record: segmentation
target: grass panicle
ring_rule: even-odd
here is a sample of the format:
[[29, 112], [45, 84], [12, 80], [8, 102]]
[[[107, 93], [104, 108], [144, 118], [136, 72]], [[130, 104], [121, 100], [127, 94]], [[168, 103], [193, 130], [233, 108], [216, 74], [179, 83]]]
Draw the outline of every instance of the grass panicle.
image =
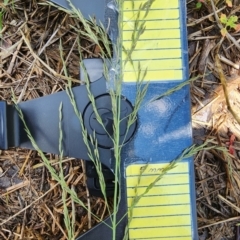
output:
[[[23, 124], [24, 128], [25, 131], [33, 147], [38, 153], [43, 161], [44, 164], [50, 173], [52, 178], [61, 185], [62, 188], [70, 195], [74, 202], [78, 204], [86, 210], [88, 211], [88, 209], [85, 205], [78, 197], [76, 193], [76, 192], [69, 188], [65, 180], [64, 180], [59, 177], [59, 173], [56, 172], [55, 168], [53, 168], [49, 160], [42, 151], [37, 144], [30, 131], [25, 120], [24, 115], [22, 111], [17, 102], [17, 100], [13, 91], [12, 90], [13, 101], [15, 105], [15, 107], [18, 113], [19, 117]], [[97, 216], [93, 214], [94, 218], [95, 217], [99, 222], [100, 220]]]

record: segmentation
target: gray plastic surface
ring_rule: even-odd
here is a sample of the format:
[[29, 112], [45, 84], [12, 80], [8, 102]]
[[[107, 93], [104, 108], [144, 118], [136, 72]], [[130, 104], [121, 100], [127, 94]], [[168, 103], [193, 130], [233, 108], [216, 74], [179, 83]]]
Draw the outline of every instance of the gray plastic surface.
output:
[[[100, 78], [101, 77], [103, 77], [103, 63], [102, 59], [98, 58], [99, 59], [84, 59], [84, 62], [85, 70], [81, 68], [80, 75], [80, 80], [85, 81], [89, 80], [90, 82], [94, 82]], [[85, 75], [87, 72], [88, 78], [87, 80]]]
[[[101, 22], [103, 25], [105, 21], [105, 0], [71, 0], [72, 3], [76, 8], [81, 10], [81, 12], [86, 19], [89, 19], [89, 17], [95, 17], [95, 18], [99, 24]], [[53, 0], [51, 1], [65, 8], [70, 9], [71, 9], [67, 0]]]

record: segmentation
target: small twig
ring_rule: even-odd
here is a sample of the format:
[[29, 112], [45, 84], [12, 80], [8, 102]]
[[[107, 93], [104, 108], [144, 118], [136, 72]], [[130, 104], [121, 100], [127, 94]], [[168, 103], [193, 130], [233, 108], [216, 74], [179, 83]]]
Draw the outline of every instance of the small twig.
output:
[[28, 83], [31, 78], [32, 74], [34, 70], [34, 66], [36, 62], [36, 59], [34, 59], [34, 60], [29, 68], [31, 69], [30, 74], [28, 76], [26, 83], [24, 85], [24, 87], [23, 87], [21, 92], [18, 98], [17, 103], [21, 102], [23, 97], [25, 94], [28, 84]]
[[[203, 29], [197, 31], [188, 35], [188, 39], [190, 40], [194, 40], [196, 38], [194, 37], [202, 36], [203, 32], [206, 32], [212, 30], [214, 27], [214, 25], [210, 26], [209, 26]], [[204, 36], [205, 38], [209, 39], [213, 36]]]
[[24, 233], [26, 221], [26, 209], [24, 212], [24, 215], [21, 227], [20, 238], [21, 240], [24, 239]]
[[202, 75], [205, 73], [206, 65], [207, 67], [208, 57], [210, 52], [213, 48], [215, 45], [215, 43], [214, 42], [209, 40], [210, 39], [206, 39], [204, 42], [203, 49], [201, 53], [198, 65], [198, 70], [201, 75]]
[[88, 228], [89, 230], [92, 226], [91, 225], [92, 220], [90, 219], [92, 219], [91, 216], [91, 205], [89, 192], [87, 184], [86, 176], [86, 172], [85, 165], [82, 159], [81, 162], [83, 172], [84, 180], [84, 181], [86, 189], [87, 200], [88, 212]]
[[[3, 240], [7, 240], [10, 239], [6, 237], [2, 232], [3, 231], [0, 231], [0, 235], [5, 239]], [[8, 231], [10, 236], [9, 237], [13, 234], [8, 230], [7, 233]], [[3, 230], [4, 230], [4, 229], [3, 228]]]
[[239, 70], [239, 65], [234, 63], [228, 59], [223, 56], [219, 54], [218, 55], [220, 60], [225, 63], [229, 65], [238, 70]]
[[26, 165], [29, 160], [30, 157], [32, 153], [32, 151], [29, 151], [29, 152], [21, 168], [19, 172], [19, 176], [22, 176]]
[[190, 39], [188, 37], [188, 40], [191, 40], [194, 41], [192, 40], [196, 41], [208, 39], [218, 39], [221, 37], [219, 36], [215, 35], [217, 36], [205, 36], [197, 37]]
[[219, 194], [218, 193], [218, 198], [226, 204], [232, 208], [239, 213], [240, 213], [240, 208], [236, 206], [232, 203]]
[[29, 185], [29, 181], [27, 180], [22, 182], [21, 182], [12, 186], [7, 188], [5, 193], [1, 194], [0, 196], [2, 197], [7, 195], [15, 191], [28, 185]]
[[[207, 196], [209, 196], [215, 193], [220, 191], [221, 190], [226, 189], [226, 186], [225, 186], [223, 187], [222, 187], [213, 191], [209, 192]], [[196, 201], [198, 201], [204, 198], [205, 198], [206, 195], [202, 196], [196, 199]]]
[[[67, 56], [65, 62], [67, 63], [70, 56], [74, 48], [76, 43], [77, 43], [78, 38], [76, 36], [76, 38]], [[62, 74], [64, 70], [64, 66], [63, 66], [60, 72], [60, 74]]]
[[223, 216], [223, 217], [227, 218], [228, 216], [219, 210], [212, 206], [208, 204], [203, 201], [202, 200], [201, 204], [205, 205], [205, 206], [218, 214]]
[[[68, 238], [65, 232], [62, 227], [58, 221], [55, 221], [56, 224], [61, 231], [65, 238], [68, 239]], [[45, 208], [47, 209], [50, 214], [53, 220], [54, 218], [55, 220], [55, 217], [51, 210], [50, 210], [46, 204], [44, 204]]]
[[205, 110], [205, 109], [215, 102], [219, 97], [218, 95], [216, 98], [215, 98], [211, 101], [199, 109], [195, 112], [194, 111], [193, 116], [200, 112], [201, 111]]
[[38, 56], [40, 56], [47, 46], [48, 47], [50, 45], [51, 41], [55, 36], [59, 30], [61, 26], [60, 26], [54, 31], [56, 32], [53, 32], [51, 36], [44, 46], [38, 51]]
[[211, 226], [217, 225], [223, 223], [229, 222], [232, 221], [236, 221], [240, 219], [240, 216], [236, 217], [235, 217], [220, 221], [209, 224], [198, 228], [199, 230], [205, 228], [207, 228]]
[[21, 41], [20, 41], [18, 46], [17, 47], [16, 51], [14, 53], [8, 68], [7, 71], [8, 74], [11, 74], [12, 72], [13, 67], [18, 54], [23, 42], [22, 38]]
[[48, 7], [47, 19], [45, 25], [45, 30], [44, 28], [45, 32], [45, 36], [44, 35], [41, 39], [41, 42], [39, 46], [39, 48], [41, 48], [43, 44], [43, 40], [46, 39], [44, 38], [49, 35], [49, 31], [48, 26], [50, 14], [49, 15], [51, 7], [49, 5]]
[[[55, 159], [51, 160], [49, 160], [49, 162], [51, 165], [52, 166], [58, 165], [59, 164], [59, 160]], [[44, 162], [40, 162], [42, 163], [39, 163], [33, 166], [32, 168], [34, 169], [38, 168], [43, 167], [45, 166]], [[63, 160], [62, 159], [62, 163], [68, 162], [75, 159], [76, 158], [67, 158]]]
[[42, 170], [42, 175], [40, 187], [40, 191], [42, 191], [45, 179], [45, 169], [47, 168], [43, 167]]
[[[208, 18], [214, 15], [214, 13], [212, 13], [210, 14], [205, 16], [199, 19], [196, 19], [196, 20], [192, 22], [187, 24], [188, 27], [197, 25], [198, 24], [202, 22], [207, 19], [210, 19]], [[216, 11], [216, 13], [220, 12], [226, 8], [226, 6], [223, 7]]]
[[7, 169], [7, 170], [4, 171], [0, 176], [0, 178], [4, 176], [10, 168], [9, 166]]
[[[205, 182], [201, 182], [203, 193], [205, 198], [210, 206], [212, 205], [211, 200], [211, 198], [209, 196], [209, 190], [207, 186], [207, 183]], [[198, 173], [200, 180], [203, 180], [205, 176], [204, 177], [204, 173], [203, 170], [199, 168], [198, 171]], [[202, 162], [205, 157], [206, 152], [204, 149], [202, 152], [202, 158], [201, 156]]]
[[200, 52], [201, 52], [202, 48], [200, 47], [191, 58], [189, 61], [189, 66]]

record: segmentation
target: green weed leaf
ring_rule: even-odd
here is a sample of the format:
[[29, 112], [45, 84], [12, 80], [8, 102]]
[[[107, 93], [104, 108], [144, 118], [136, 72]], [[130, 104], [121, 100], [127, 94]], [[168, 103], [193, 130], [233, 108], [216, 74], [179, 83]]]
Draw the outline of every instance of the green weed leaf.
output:
[[222, 24], [223, 22], [224, 25], [227, 24], [228, 20], [226, 14], [221, 14], [220, 20]]
[[196, 5], [196, 9], [200, 9], [202, 7], [202, 3], [201, 2], [197, 2]]
[[234, 15], [235, 16], [230, 16], [227, 22], [226, 26], [229, 26], [231, 28], [235, 28], [236, 24], [234, 24], [238, 21], [238, 17]]

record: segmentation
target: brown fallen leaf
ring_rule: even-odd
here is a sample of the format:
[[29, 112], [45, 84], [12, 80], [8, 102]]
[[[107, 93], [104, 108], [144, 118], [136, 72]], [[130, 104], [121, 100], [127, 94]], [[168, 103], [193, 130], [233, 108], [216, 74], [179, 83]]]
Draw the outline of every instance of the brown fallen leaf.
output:
[[[221, 135], [226, 136], [229, 131], [233, 133], [240, 139], [240, 126], [229, 111], [226, 102], [223, 89], [221, 84], [214, 92], [205, 106], [199, 110], [195, 111], [193, 114], [193, 122], [200, 122], [211, 128], [214, 126], [216, 131]], [[227, 82], [227, 88], [229, 100], [232, 108], [240, 117], [240, 76], [234, 79]]]

